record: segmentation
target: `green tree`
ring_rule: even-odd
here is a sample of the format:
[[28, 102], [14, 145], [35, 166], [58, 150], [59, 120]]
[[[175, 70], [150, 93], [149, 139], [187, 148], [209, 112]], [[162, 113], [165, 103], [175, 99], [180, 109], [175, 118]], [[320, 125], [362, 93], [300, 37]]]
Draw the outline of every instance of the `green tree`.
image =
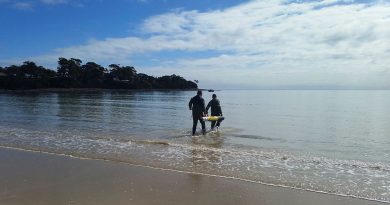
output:
[[10, 66], [5, 68], [5, 72], [8, 76], [18, 78], [24, 78], [24, 74], [21, 70], [19, 66], [13, 65]]
[[5, 68], [4, 68], [0, 66], [0, 78], [5, 77], [6, 73], [5, 70], [6, 72]]
[[45, 69], [45, 68], [41, 66], [37, 66], [36, 63], [35, 63], [31, 61], [25, 61], [20, 67], [22, 73], [23, 73], [25, 77], [32, 78], [46, 78], [49, 76], [45, 76], [53, 73], [51, 72], [47, 72], [48, 69]]
[[136, 69], [134, 67], [130, 66], [125, 66], [123, 67], [119, 65], [115, 64], [111, 64], [110, 66], [109, 64], [109, 68], [111, 68], [110, 73], [113, 77], [119, 80], [124, 81], [124, 80], [128, 81], [132, 81], [136, 75], [137, 73]]
[[104, 72], [105, 71], [104, 67], [93, 62], [87, 62], [86, 64], [82, 66], [82, 78], [83, 82], [88, 84], [100, 82], [103, 80]]
[[61, 57], [60, 59], [59, 57], [58, 63], [57, 72], [59, 76], [64, 77], [70, 78], [74, 80], [79, 80], [82, 74], [82, 70], [81, 65], [82, 61], [80, 59], [70, 58], [69, 60]]

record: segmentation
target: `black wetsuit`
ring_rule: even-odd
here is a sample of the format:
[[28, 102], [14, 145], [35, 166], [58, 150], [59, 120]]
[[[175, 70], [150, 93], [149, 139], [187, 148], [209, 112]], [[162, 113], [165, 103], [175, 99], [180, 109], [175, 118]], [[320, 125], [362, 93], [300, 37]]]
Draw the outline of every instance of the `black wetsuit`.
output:
[[[212, 99], [208, 104], [206, 108], [206, 112], [208, 112], [208, 111], [211, 106], [211, 115], [214, 116], [222, 116], [222, 110], [220, 105], [220, 101], [219, 100], [215, 98], [216, 99]], [[218, 120], [216, 123], [216, 121], [212, 121], [211, 124], [211, 129], [213, 129], [215, 125], [219, 127], [222, 120]]]
[[203, 98], [201, 96], [197, 95], [192, 98], [191, 99], [189, 103], [189, 108], [192, 110], [193, 122], [192, 134], [194, 135], [195, 134], [198, 121], [199, 120], [202, 126], [202, 131], [204, 135], [205, 131], [205, 123], [202, 118], [205, 112], [205, 102]]

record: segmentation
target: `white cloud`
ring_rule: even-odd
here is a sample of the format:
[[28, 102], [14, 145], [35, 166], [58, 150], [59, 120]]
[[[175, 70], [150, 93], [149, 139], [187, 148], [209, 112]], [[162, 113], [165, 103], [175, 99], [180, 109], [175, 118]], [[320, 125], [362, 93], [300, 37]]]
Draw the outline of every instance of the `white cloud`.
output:
[[82, 3], [78, 1], [62, 0], [39, 0], [31, 1], [33, 0], [27, 1], [18, 1], [4, 0], [0, 0], [0, 4], [4, 3], [5, 4], [15, 9], [22, 10], [33, 10], [35, 6], [38, 6], [39, 4], [48, 5], [68, 4], [70, 3], [75, 6], [82, 6]]
[[202, 80], [212, 85], [214, 81], [223, 84], [257, 86], [306, 85], [375, 86], [390, 86], [390, 18], [390, 4], [384, 1], [378, 1], [367, 3], [355, 3], [349, 0], [342, 1], [332, 0], [302, 2], [298, 3], [282, 1], [259, 1], [249, 2], [223, 10], [216, 10], [207, 12], [191, 11], [174, 11], [146, 19], [140, 28], [147, 37], [108, 38], [103, 40], [92, 40], [83, 45], [57, 49], [54, 53], [33, 58], [42, 62], [55, 61], [58, 56], [73, 57], [100, 62], [108, 61], [122, 63], [131, 63], [133, 56], [140, 54], [152, 54], [156, 52], [177, 51], [184, 52], [188, 51], [195, 52], [213, 51], [221, 54], [202, 58], [173, 58], [156, 66], [146, 68], [152, 73], [177, 73], [189, 78]]
[[63, 4], [68, 3], [68, 0], [41, 0], [42, 3], [50, 5]]
[[[19, 2], [15, 3], [12, 5], [15, 9], [24, 10], [31, 10], [33, 9], [33, 5], [31, 3], [27, 2]], [[5, 2], [7, 2], [6, 0]]]

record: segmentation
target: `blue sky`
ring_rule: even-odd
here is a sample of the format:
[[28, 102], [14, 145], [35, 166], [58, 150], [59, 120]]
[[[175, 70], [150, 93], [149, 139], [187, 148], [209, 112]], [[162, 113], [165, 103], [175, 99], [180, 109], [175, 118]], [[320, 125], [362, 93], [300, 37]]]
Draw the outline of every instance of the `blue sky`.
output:
[[373, 1], [361, 0], [317, 0], [313, 1], [261, 0], [244, 1], [232, 0], [198, 0], [194, 1], [170, 0], [0, 0], [0, 66], [20, 63], [26, 60], [32, 60], [42, 65], [55, 69], [57, 60], [59, 56], [81, 58], [84, 62], [94, 61], [105, 66], [112, 63], [135, 66], [138, 71], [153, 75], [178, 74], [190, 79], [199, 79], [201, 87], [226, 88], [335, 88], [390, 88], [390, 2], [386, 0]]
[[151, 16], [176, 10], [192, 10], [207, 11], [213, 9], [222, 9], [240, 3], [240, 1], [222, 0], [185, 1], [177, 0], [116, 0], [112, 1], [106, 0], [91, 0], [87, 1], [77, 0], [42, 0], [28, 1], [0, 0], [0, 24], [2, 28], [6, 28], [0, 33], [0, 44], [1, 48], [0, 59], [4, 59], [16, 57], [27, 57], [47, 53], [57, 48], [66, 47], [84, 43], [91, 39], [118, 38], [132, 35], [140, 36], [144, 35], [138, 29], [143, 20]]

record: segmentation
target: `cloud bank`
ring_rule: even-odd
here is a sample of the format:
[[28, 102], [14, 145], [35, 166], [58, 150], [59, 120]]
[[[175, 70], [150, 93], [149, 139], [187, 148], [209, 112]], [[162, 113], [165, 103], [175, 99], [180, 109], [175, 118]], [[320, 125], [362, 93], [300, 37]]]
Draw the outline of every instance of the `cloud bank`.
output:
[[[153, 74], [165, 74], [178, 73], [190, 79], [199, 79], [205, 86], [222, 87], [268, 88], [277, 87], [316, 87], [390, 88], [390, 3], [386, 1], [358, 2], [349, 0], [295, 1], [276, 0], [272, 1], [252, 1], [222, 10], [215, 10], [206, 12], [178, 10], [145, 19], [140, 28], [142, 35], [122, 38], [108, 38], [101, 40], [91, 40], [85, 44], [64, 48], [58, 48], [52, 53], [28, 58], [44, 64], [55, 61], [59, 56], [79, 58], [103, 63], [114, 62], [131, 64], [135, 58], [144, 55], [153, 56], [158, 63], [146, 66], [139, 65], [140, 69]], [[181, 54], [176, 57], [160, 58], [166, 52], [177, 52]], [[206, 53], [200, 57], [191, 55], [200, 53]]]

